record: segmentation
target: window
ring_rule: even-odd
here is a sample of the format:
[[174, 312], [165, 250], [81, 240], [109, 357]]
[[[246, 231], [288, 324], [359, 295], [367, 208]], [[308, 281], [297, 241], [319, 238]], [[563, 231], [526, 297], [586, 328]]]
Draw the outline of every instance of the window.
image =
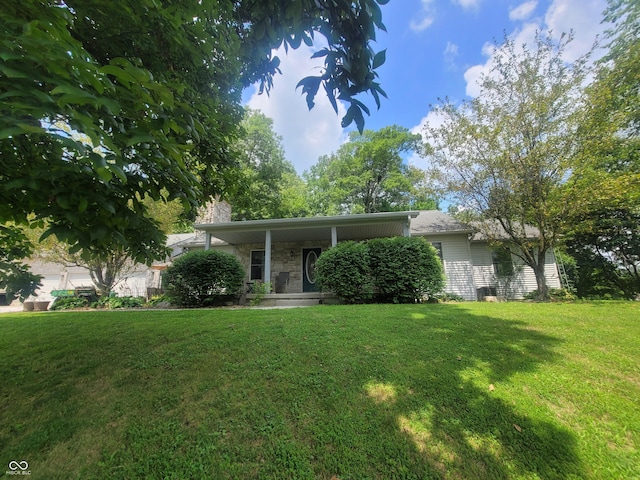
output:
[[494, 274], [499, 277], [505, 277], [510, 276], [514, 274], [514, 270], [510, 249], [500, 249], [498, 250], [494, 250], [491, 252]]
[[265, 250], [255, 250], [251, 252], [250, 278], [251, 281], [258, 280], [264, 280], [265, 254]]
[[444, 265], [443, 258], [442, 247], [442, 243], [440, 242], [431, 242], [431, 245], [435, 248], [440, 259], [443, 265]]

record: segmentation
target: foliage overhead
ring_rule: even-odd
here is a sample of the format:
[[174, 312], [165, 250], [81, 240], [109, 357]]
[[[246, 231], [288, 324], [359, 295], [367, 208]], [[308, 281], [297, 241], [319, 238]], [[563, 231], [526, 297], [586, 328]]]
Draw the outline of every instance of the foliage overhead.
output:
[[383, 92], [376, 80], [376, 70], [384, 60], [384, 52], [374, 53], [371, 46], [378, 29], [384, 30], [380, 8], [387, 0], [371, 0], [215, 1], [171, 3], [152, 0], [120, 1], [28, 1], [5, 4], [0, 12], [0, 99], [0, 154], [2, 158], [0, 201], [0, 222], [25, 222], [32, 213], [38, 221], [47, 219], [47, 232], [70, 244], [74, 250], [101, 251], [116, 243], [126, 249], [134, 261], [148, 261], [165, 255], [164, 238], [157, 223], [148, 217], [143, 199], [180, 200], [188, 211], [216, 193], [223, 193], [235, 183], [227, 168], [234, 162], [230, 147], [237, 136], [242, 88], [259, 81], [265, 91], [271, 87], [280, 60], [272, 53], [276, 47], [297, 48], [303, 43], [312, 44], [316, 34], [326, 39], [327, 46], [315, 55], [325, 58], [325, 67], [320, 77], [309, 77], [300, 82], [310, 107], [320, 85], [336, 105], [337, 98], [350, 104], [343, 124], [355, 123], [362, 130], [365, 105], [355, 97], [369, 91], [378, 105]]
[[519, 247], [511, 250], [534, 270], [541, 298], [547, 296], [544, 269], [546, 253], [556, 244], [561, 230], [558, 220], [566, 213], [566, 204], [557, 201], [559, 188], [570, 174], [579, 145], [577, 131], [579, 123], [578, 108], [582, 100], [581, 87], [587, 71], [587, 56], [571, 64], [566, 62], [563, 55], [572, 35], [564, 35], [558, 43], [550, 37], [537, 34], [534, 46], [521, 48], [510, 39], [495, 48], [495, 66], [481, 78], [479, 96], [457, 105], [446, 99], [431, 110], [443, 121], [439, 126], [428, 125], [425, 130], [435, 175], [445, 190], [481, 219], [479, 227], [490, 242], [500, 245], [507, 243]]
[[307, 181], [310, 208], [313, 212], [322, 214], [368, 213], [404, 210], [410, 208], [426, 208], [438, 206], [424, 185], [424, 172], [406, 163], [403, 154], [420, 151], [421, 145], [421, 135], [410, 133], [408, 129], [394, 125], [376, 131], [366, 130], [362, 133], [353, 132], [350, 136], [350, 141], [341, 146], [337, 152], [329, 156], [322, 157], [305, 175]]

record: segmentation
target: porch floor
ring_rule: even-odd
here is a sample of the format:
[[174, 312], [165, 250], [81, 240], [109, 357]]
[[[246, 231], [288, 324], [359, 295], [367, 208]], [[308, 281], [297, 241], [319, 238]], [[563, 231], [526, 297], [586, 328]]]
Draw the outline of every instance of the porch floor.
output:
[[[309, 292], [307, 293], [273, 293], [263, 295], [261, 300], [258, 306], [310, 306], [322, 304], [336, 304], [337, 300], [334, 294], [321, 292]], [[259, 294], [246, 294], [246, 298], [244, 303], [248, 304], [257, 297], [259, 297]]]

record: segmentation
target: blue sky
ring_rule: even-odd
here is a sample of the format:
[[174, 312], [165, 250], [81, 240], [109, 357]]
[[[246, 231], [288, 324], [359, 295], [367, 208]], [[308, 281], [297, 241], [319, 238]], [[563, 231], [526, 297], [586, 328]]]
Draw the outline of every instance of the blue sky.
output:
[[[589, 50], [596, 38], [606, 27], [600, 23], [606, 0], [391, 0], [382, 9], [387, 32], [379, 32], [377, 41], [373, 46], [375, 51], [387, 49], [386, 63], [378, 69], [379, 80], [389, 99], [383, 99], [380, 110], [376, 110], [372, 96], [361, 99], [372, 109], [364, 128], [376, 130], [394, 123], [419, 133], [425, 121], [438, 121], [429, 116], [429, 106], [445, 96], [457, 102], [477, 94], [476, 79], [491, 66], [491, 47], [496, 39], [499, 43], [506, 34], [520, 44], [530, 42], [536, 30], [552, 30], [554, 37], [573, 29], [575, 38], [567, 52], [567, 60], [573, 60]], [[300, 174], [317, 162], [319, 156], [333, 152], [345, 141], [348, 134], [339, 124], [345, 107], [336, 115], [327, 99], [319, 93], [313, 110], [308, 111], [305, 100], [295, 86], [302, 77], [314, 74], [321, 63], [310, 59], [312, 50], [304, 46], [287, 54], [280, 52], [282, 74], [274, 78], [274, 87], [269, 96], [256, 94], [253, 88], [245, 92], [245, 102], [249, 107], [260, 110], [274, 121], [274, 130], [282, 137], [286, 156]], [[413, 162], [423, 169], [419, 159], [413, 158]]]

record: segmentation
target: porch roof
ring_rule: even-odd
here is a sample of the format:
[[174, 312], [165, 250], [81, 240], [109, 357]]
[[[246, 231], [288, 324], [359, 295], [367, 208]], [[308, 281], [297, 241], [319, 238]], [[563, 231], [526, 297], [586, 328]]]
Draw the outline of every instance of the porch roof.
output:
[[380, 213], [279, 219], [259, 220], [206, 224], [196, 224], [195, 228], [230, 244], [265, 243], [265, 231], [271, 231], [271, 238], [273, 242], [319, 241], [332, 241], [331, 229], [335, 227], [338, 241], [364, 239], [382, 237], [402, 236], [408, 230], [411, 218], [415, 218], [420, 213], [416, 211], [403, 211], [401, 212], [384, 212]]

